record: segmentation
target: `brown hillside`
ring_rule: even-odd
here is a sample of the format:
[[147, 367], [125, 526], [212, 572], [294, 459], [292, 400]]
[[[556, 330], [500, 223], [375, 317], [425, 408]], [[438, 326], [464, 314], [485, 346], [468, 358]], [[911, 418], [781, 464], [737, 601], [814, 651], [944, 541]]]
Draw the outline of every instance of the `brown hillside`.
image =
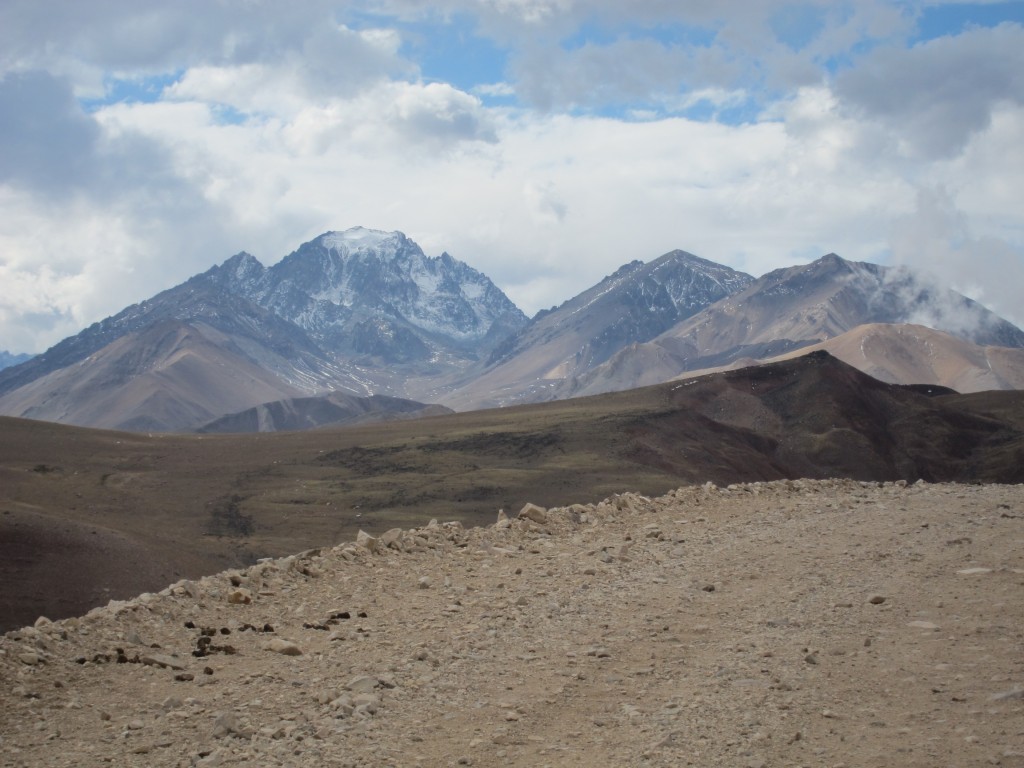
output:
[[[687, 372], [683, 377], [688, 378], [754, 365], [778, 362], [802, 356], [814, 351], [824, 351], [874, 378], [890, 383], [939, 385], [964, 393], [1009, 389], [1024, 389], [1024, 350], [1005, 347], [981, 346], [923, 326], [904, 324], [866, 324], [824, 342], [762, 360], [740, 359], [725, 367]], [[661, 381], [666, 379], [663, 368]]]
[[[19, 625], [50, 609], [54, 616], [83, 612], [107, 596], [118, 598], [159, 589], [175, 578], [206, 573], [349, 539], [361, 528], [374, 533], [435, 518], [461, 520], [466, 526], [490, 521], [498, 508], [517, 509], [532, 499], [552, 505], [594, 501], [627, 489], [655, 495], [686, 483], [755, 481], [803, 477], [847, 477], [866, 480], [1021, 482], [1024, 478], [1024, 393], [1012, 393], [997, 402], [986, 395], [936, 398], [876, 381], [823, 353], [784, 363], [598, 397], [344, 429], [253, 435], [146, 435], [96, 431], [16, 419], [0, 419], [0, 517], [33, 541], [69, 541], [95, 565], [72, 580], [46, 567], [47, 551], [30, 549], [4, 573], [9, 612], [0, 618], [0, 627]], [[117, 552], [132, 552], [146, 567], [123, 569], [124, 556], [110, 557], [116, 542]], [[38, 600], [59, 588], [64, 608], [43, 607]], [[38, 582], [51, 572], [52, 585]]]

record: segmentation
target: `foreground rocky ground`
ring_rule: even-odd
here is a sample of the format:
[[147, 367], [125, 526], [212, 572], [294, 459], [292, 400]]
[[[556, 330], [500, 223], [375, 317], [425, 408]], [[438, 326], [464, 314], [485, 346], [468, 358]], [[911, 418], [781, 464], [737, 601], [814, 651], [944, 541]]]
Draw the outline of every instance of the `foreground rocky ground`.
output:
[[596, 505], [544, 510], [532, 507], [485, 530], [441, 522], [209, 577], [92, 611], [87, 616], [10, 632], [0, 642], [0, 753], [3, 766], [188, 765], [473, 766], [1024, 766], [1024, 487], [788, 481], [740, 486], [683, 488], [655, 500], [627, 493]]

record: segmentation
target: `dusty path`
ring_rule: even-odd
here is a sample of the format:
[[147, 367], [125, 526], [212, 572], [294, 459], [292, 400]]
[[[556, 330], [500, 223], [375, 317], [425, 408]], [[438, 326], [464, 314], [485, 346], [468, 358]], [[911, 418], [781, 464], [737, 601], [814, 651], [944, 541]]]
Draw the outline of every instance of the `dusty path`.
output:
[[1024, 486], [891, 485], [798, 481], [716, 488], [685, 488], [653, 501], [630, 494], [470, 531], [443, 523], [204, 579], [93, 611], [88, 616], [9, 633], [0, 643], [0, 759], [4, 766], [166, 765], [473, 766], [1024, 766]]

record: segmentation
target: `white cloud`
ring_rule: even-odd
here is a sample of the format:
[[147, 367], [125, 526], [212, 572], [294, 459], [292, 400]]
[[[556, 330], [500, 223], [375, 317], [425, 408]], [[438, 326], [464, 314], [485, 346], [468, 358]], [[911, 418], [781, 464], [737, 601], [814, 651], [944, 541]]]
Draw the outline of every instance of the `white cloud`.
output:
[[989, 126], [994, 108], [1003, 103], [1024, 104], [1024, 28], [1017, 24], [1004, 24], [994, 29], [972, 29], [954, 37], [943, 37], [920, 44], [908, 50], [891, 47], [877, 50], [862, 60], [857, 68], [842, 73], [836, 80], [836, 91], [849, 111], [868, 120], [878, 121], [890, 132], [901, 154], [914, 158], [933, 159], [956, 155], [963, 149], [970, 137]]
[[[1018, 243], [1016, 247], [998, 236], [974, 236], [967, 216], [958, 208], [949, 190], [941, 188], [919, 189], [915, 211], [893, 222], [890, 237], [893, 261], [931, 278], [939, 286], [952, 287], [1019, 325], [1024, 323], [1024, 315], [1020, 310], [1020, 287], [1024, 285], [1024, 248]], [[974, 318], [966, 318], [964, 322], [969, 324]]]
[[[781, 3], [576, 0], [313, 1], [309, 3], [97, 0], [89, 3], [8, 0], [0, 6], [0, 279], [0, 349], [37, 351], [87, 324], [172, 285], [244, 248], [269, 264], [322, 231], [357, 225], [403, 230], [434, 255], [444, 250], [486, 272], [529, 312], [561, 302], [633, 259], [650, 259], [678, 247], [756, 274], [833, 250], [851, 259], [920, 263], [1007, 312], [1021, 273], [1024, 227], [1019, 210], [1024, 163], [1020, 28], [980, 29], [906, 50], [870, 46], [899, 38], [913, 17], [892, 2], [806, 3], [821, 25], [804, 45], [790, 46], [771, 31]], [[402, 47], [401, 34], [374, 15], [374, 29], [359, 29], [353, 9], [399, 12], [413, 22], [469, 13], [513, 58], [501, 81], [467, 91], [444, 82], [424, 82]], [[174, 80], [155, 103], [125, 102], [84, 112], [73, 96], [99, 92], [116, 78], [139, 79], [172, 72]], [[720, 110], [759, 101], [765, 108], [754, 123], [733, 125], [658, 117], [703, 103]], [[687, 48], [642, 34], [644, 26], [658, 23], [704, 29], [711, 41]], [[625, 19], [631, 30], [567, 49], [557, 44], [586, 20], [610, 30]], [[822, 62], [838, 55], [849, 72], [830, 82]], [[633, 121], [594, 116], [610, 104], [620, 104]], [[486, 96], [514, 97], [509, 106], [487, 107]]]

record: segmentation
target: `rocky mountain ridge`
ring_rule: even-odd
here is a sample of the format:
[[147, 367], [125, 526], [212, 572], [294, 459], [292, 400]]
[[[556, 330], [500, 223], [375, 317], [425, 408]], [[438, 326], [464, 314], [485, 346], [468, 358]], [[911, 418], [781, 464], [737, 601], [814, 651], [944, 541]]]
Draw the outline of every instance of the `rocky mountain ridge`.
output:
[[654, 338], [707, 306], [743, 289], [754, 280], [751, 276], [676, 249], [649, 263], [633, 260], [591, 288], [559, 306], [537, 314], [529, 324], [498, 347], [476, 377], [440, 400], [457, 409], [499, 406], [552, 399], [561, 383], [581, 376], [604, 363], [625, 346]]
[[[335, 391], [351, 395], [429, 393], [486, 355], [506, 335], [526, 323], [526, 317], [481, 273], [445, 254], [432, 260], [403, 235], [358, 229], [323, 234], [268, 269], [246, 252], [89, 328], [23, 364], [0, 372], [0, 413], [90, 426], [165, 431], [195, 428], [220, 416], [271, 401]], [[173, 346], [165, 343], [171, 328], [178, 335]]]
[[[1024, 332], [965, 297], [899, 269], [847, 261], [832, 253], [811, 263], [752, 277], [677, 249], [649, 263], [633, 260], [583, 293], [528, 320], [486, 276], [445, 253], [432, 259], [402, 233], [358, 228], [322, 234], [269, 268], [244, 251], [178, 286], [88, 328], [29, 361], [0, 371], [0, 413], [105, 428], [156, 431], [192, 430], [228, 414], [303, 397], [383, 395], [467, 410], [549, 400], [628, 389], [671, 379], [687, 372], [768, 359], [827, 341], [862, 325], [925, 323], [979, 348], [961, 353], [961, 360], [985, 360], [981, 347], [1024, 348]], [[989, 376], [980, 368], [959, 376], [959, 381], [1008, 385], [1013, 378]], [[899, 370], [949, 369], [952, 363], [922, 363]]]
[[979, 348], [985, 346], [1024, 349], [1024, 332], [972, 300], [949, 289], [936, 287], [906, 270], [846, 260], [832, 253], [811, 263], [772, 271], [727, 297], [689, 317], [648, 342], [625, 346], [601, 365], [577, 377], [560, 382], [554, 393], [560, 398], [628, 389], [674, 378], [691, 371], [721, 368], [740, 359], [752, 363], [772, 359], [827, 341], [860, 326], [872, 324], [923, 324], [947, 333]]
[[14, 354], [0, 349], [0, 370], [21, 364], [31, 359], [32, 355], [26, 354]]

